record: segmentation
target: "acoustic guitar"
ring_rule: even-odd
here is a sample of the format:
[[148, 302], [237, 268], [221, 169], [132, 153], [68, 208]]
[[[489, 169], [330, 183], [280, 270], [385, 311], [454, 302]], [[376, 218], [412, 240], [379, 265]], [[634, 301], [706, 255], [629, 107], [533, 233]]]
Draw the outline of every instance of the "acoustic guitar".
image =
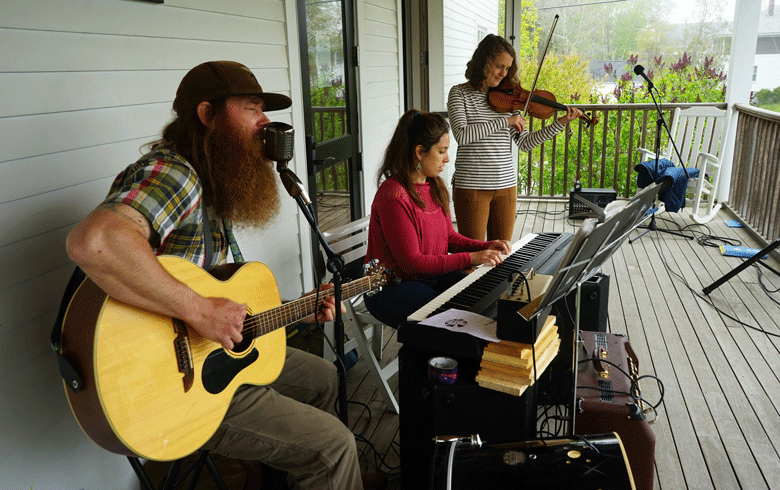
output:
[[[159, 262], [168, 272], [203, 296], [224, 297], [249, 306], [244, 323], [243, 341], [230, 350], [199, 335], [180, 320], [139, 309], [109, 297], [88, 278], [77, 289], [69, 304], [63, 321], [62, 350], [81, 371], [84, 387], [76, 392], [64, 386], [73, 413], [84, 432], [100, 446], [115, 453], [161, 461], [175, 460], [190, 454], [208, 441], [222, 421], [235, 391], [243, 384], [265, 385], [274, 381], [281, 372], [286, 356], [286, 327], [318, 311], [316, 293], [282, 305], [274, 276], [263, 263], [226, 264], [208, 272], [184, 259], [162, 255]], [[344, 299], [381, 287], [386, 281], [383, 270], [371, 270], [366, 277], [343, 284]], [[320, 299], [333, 294], [333, 290], [320, 291]]]

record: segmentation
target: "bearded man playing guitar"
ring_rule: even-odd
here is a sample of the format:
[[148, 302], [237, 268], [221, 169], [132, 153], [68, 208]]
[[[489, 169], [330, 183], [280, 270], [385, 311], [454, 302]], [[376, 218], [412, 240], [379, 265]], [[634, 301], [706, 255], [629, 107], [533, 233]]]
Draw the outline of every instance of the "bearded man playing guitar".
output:
[[[88, 419], [76, 417], [94, 441], [115, 452], [162, 460], [177, 459], [202, 447], [230, 457], [260, 461], [289, 473], [301, 488], [363, 489], [354, 436], [333, 413], [338, 392], [335, 365], [315, 356], [284, 346], [284, 329], [278, 331], [279, 361], [259, 371], [260, 380], [241, 380], [238, 375], [246, 366], [266, 360], [270, 355], [256, 344], [247, 346], [247, 324], [253, 313], [278, 305], [278, 291], [245, 300], [242, 292], [267, 286], [238, 279], [241, 291], [231, 299], [218, 288], [225, 284], [202, 271], [227, 261], [227, 249], [232, 248], [235, 262], [242, 262], [230, 227], [263, 227], [277, 214], [279, 202], [274, 172], [263, 151], [263, 131], [270, 121], [264, 112], [288, 108], [292, 101], [284, 95], [263, 92], [252, 72], [240, 63], [221, 61], [204, 63], [190, 70], [180, 83], [173, 105], [176, 116], [146, 154], [115, 178], [106, 200], [70, 231], [66, 243], [68, 255], [87, 275], [90, 281], [124, 312], [115, 316], [123, 337], [140, 337], [130, 350], [111, 345], [100, 352], [105, 335], [94, 334], [94, 357], [95, 373], [101, 408], [126, 413], [104, 414], [100, 424], [109, 430], [90, 432]], [[175, 361], [203, 361], [203, 365], [184, 369], [155, 364], [157, 359], [131, 367], [115, 367], [127, 359], [144, 359], [141, 353], [160, 331], [186, 347], [188, 353]], [[333, 297], [321, 293], [310, 312], [321, 322], [333, 320], [336, 306]], [[166, 321], [141, 332], [151, 321], [128, 327], [144, 311], [179, 326], [175, 334]], [[209, 363], [219, 358], [236, 365], [229, 373], [212, 374], [218, 369]], [[146, 395], [156, 384], [163, 384], [169, 375], [172, 382], [155, 397]], [[72, 325], [66, 319], [63, 339], [80, 334]], [[152, 382], [146, 387], [137, 389], [138, 383], [148, 369]], [[199, 396], [161, 416], [157, 416], [188, 396]], [[274, 282], [260, 263], [259, 268], [261, 282]], [[133, 438], [142, 426], [149, 432], [136, 442]], [[107, 312], [95, 316], [103, 323], [113, 321]], [[216, 417], [213, 429], [208, 429], [206, 419]], [[213, 281], [212, 292], [202, 282]]]

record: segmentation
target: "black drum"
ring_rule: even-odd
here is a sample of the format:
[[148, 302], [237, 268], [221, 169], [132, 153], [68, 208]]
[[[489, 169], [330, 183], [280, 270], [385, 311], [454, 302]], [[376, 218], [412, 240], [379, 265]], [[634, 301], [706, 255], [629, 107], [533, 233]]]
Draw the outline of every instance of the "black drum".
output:
[[481, 444], [477, 435], [467, 438], [439, 438], [432, 462], [429, 488], [433, 490], [478, 489], [535, 489], [618, 490], [635, 488], [622, 442], [616, 433], [566, 439], [551, 439], [499, 444]]

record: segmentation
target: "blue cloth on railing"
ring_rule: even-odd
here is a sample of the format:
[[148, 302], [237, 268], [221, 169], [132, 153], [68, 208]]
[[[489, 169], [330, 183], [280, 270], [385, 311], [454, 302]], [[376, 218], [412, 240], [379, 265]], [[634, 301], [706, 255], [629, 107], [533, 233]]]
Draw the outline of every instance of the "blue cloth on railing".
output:
[[[658, 195], [659, 199], [665, 203], [666, 210], [672, 212], [676, 212], [685, 207], [685, 196], [688, 180], [683, 169], [667, 159], [658, 159], [658, 170], [656, 173], [656, 160], [650, 160], [637, 164], [634, 169], [637, 171], [637, 186], [641, 188], [645, 187], [659, 180], [672, 178], [672, 185], [661, 190]], [[686, 168], [690, 179], [699, 177], [699, 169], [693, 168]]]

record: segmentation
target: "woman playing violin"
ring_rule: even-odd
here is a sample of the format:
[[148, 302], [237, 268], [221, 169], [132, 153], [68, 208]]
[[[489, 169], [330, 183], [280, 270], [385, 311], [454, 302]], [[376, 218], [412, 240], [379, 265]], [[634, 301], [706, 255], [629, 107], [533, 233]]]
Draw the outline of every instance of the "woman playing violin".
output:
[[467, 66], [465, 83], [453, 86], [448, 96], [448, 114], [453, 134], [458, 144], [453, 181], [453, 202], [459, 233], [472, 239], [485, 240], [487, 230], [487, 240], [512, 240], [517, 202], [517, 162], [511, 158], [511, 141], [522, 151], [529, 151], [561, 132], [566, 124], [582, 115], [579, 109], [568, 107], [566, 113], [543, 129], [531, 133], [527, 132], [527, 122], [521, 111], [506, 113], [498, 112], [489, 105], [488, 89], [497, 87], [505, 81], [516, 81], [517, 65], [515, 50], [507, 40], [497, 35], [489, 34], [480, 42]]

